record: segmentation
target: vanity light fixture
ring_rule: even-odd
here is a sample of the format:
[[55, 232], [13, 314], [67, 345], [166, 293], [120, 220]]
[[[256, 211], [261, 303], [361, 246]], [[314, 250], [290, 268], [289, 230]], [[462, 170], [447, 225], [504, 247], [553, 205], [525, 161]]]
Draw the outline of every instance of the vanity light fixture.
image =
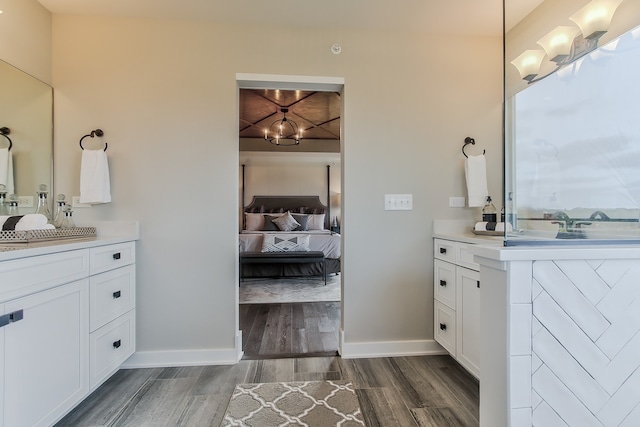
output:
[[274, 145], [281, 146], [290, 146], [299, 145], [300, 140], [303, 132], [294, 121], [286, 117], [286, 113], [288, 113], [288, 108], [282, 108], [279, 110], [283, 113], [283, 117], [273, 122], [269, 128], [265, 130], [264, 139]]
[[[529, 84], [534, 83], [554, 73], [564, 66], [573, 62], [596, 49], [600, 37], [607, 32], [613, 15], [619, 5], [624, 0], [593, 0], [569, 18], [577, 24], [579, 28], [564, 26], [557, 27], [536, 42], [545, 50], [527, 50], [511, 62], [518, 70], [522, 79], [526, 80]], [[545, 56], [556, 65], [555, 69], [539, 77]]]
[[585, 39], [596, 39], [600, 37], [608, 31], [613, 15], [620, 4], [623, 0], [593, 0], [569, 18], [579, 26]]

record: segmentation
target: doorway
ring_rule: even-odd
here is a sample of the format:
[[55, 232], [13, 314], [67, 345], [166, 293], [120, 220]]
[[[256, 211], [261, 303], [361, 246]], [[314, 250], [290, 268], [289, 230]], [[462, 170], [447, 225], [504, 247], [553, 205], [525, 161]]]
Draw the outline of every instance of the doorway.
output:
[[[243, 283], [239, 283], [236, 301], [238, 328], [242, 336], [242, 350], [246, 359], [262, 359], [271, 358], [336, 355], [340, 349], [339, 335], [342, 328], [343, 311], [342, 298], [342, 274], [329, 274], [326, 286], [335, 288], [339, 294], [338, 298], [315, 298], [290, 301], [286, 299], [278, 300], [277, 294], [266, 302], [245, 302]], [[244, 89], [291, 91], [305, 92], [302, 96], [311, 92], [338, 92], [340, 100], [340, 111], [342, 111], [344, 78], [310, 77], [271, 75], [237, 74], [236, 79], [239, 93]], [[316, 289], [322, 284], [318, 277], [309, 277], [273, 278], [253, 278], [254, 283], [261, 283], [271, 291], [278, 286], [296, 289]], [[337, 188], [327, 192], [325, 199], [331, 213], [332, 198], [334, 202], [333, 215], [329, 216], [327, 229], [340, 230], [341, 214], [335, 208], [335, 200], [341, 200], [342, 186], [342, 169], [337, 167], [339, 175]], [[305, 162], [337, 163], [334, 161], [322, 160], [323, 155], [305, 149], [303, 156]], [[250, 196], [245, 199], [243, 187], [239, 195], [241, 209], [239, 223], [244, 220], [244, 205], [250, 202]], [[338, 140], [337, 162], [341, 166], [343, 140]], [[265, 191], [269, 194], [285, 194], [288, 189], [273, 188]], [[327, 189], [330, 190], [330, 164], [326, 164], [327, 169]], [[240, 164], [244, 160], [239, 136]], [[272, 148], [267, 157], [279, 157], [280, 153], [274, 153]], [[257, 138], [255, 143], [269, 144], [261, 138]], [[295, 154], [288, 155], [290, 160], [295, 163]], [[340, 136], [343, 124], [341, 120], [338, 131]], [[244, 166], [241, 179], [244, 184]], [[241, 107], [239, 102], [239, 123]], [[244, 300], [239, 300], [242, 293]], [[339, 244], [342, 251], [343, 242]], [[244, 148], [247, 143], [243, 140]]]

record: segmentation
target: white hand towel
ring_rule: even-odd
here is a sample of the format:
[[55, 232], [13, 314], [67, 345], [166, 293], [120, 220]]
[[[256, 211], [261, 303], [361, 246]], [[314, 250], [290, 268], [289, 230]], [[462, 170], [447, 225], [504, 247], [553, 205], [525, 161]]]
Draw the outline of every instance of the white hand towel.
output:
[[88, 150], [86, 149], [82, 151], [80, 186], [80, 202], [92, 204], [107, 203], [111, 201], [110, 186], [110, 181], [107, 157], [105, 150]]
[[465, 161], [465, 171], [468, 194], [468, 207], [475, 207], [484, 206], [488, 192], [486, 172], [486, 160], [484, 155], [478, 155], [476, 156], [469, 156]]
[[47, 216], [40, 214], [27, 214], [22, 216], [22, 217], [15, 226], [15, 230], [27, 230], [42, 229], [42, 227], [46, 226], [48, 222]]
[[499, 222], [495, 223], [483, 222], [477, 222], [474, 227], [474, 231], [490, 231], [503, 232], [505, 231], [509, 232], [513, 231], [512, 225], [509, 223]]
[[[14, 230], [19, 231], [32, 230], [47, 229], [51, 228], [49, 226], [47, 217], [41, 214], [25, 214], [27, 215], [17, 216], [19, 219], [13, 228]], [[11, 216], [3, 215], [5, 216], [0, 216], [0, 228], [1, 230], [4, 224]]]
[[7, 194], [11, 194], [15, 193], [14, 182], [13, 165], [12, 152], [7, 148], [0, 148], [0, 184], [4, 184], [6, 187]]

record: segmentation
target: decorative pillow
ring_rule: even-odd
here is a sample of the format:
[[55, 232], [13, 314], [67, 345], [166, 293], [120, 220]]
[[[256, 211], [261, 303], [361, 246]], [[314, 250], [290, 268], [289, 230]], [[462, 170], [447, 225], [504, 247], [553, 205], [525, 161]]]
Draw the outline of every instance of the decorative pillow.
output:
[[283, 215], [271, 221], [276, 224], [281, 231], [291, 231], [301, 225], [294, 218], [288, 210], [284, 215]]
[[250, 231], [259, 231], [263, 229], [265, 221], [263, 214], [251, 213], [245, 213], [245, 230]]
[[291, 234], [265, 234], [263, 240], [262, 252], [286, 252], [309, 251], [309, 235]]
[[293, 218], [299, 223], [299, 226], [294, 229], [293, 231], [308, 231], [308, 223], [309, 219], [308, 215], [300, 214], [292, 214]]
[[280, 231], [279, 227], [273, 222], [273, 220], [279, 218], [281, 215], [274, 216], [270, 215], [264, 215], [264, 224], [262, 230], [265, 231]]
[[325, 214], [319, 214], [315, 215], [308, 215], [309, 220], [308, 221], [307, 228], [309, 231], [316, 230], [324, 230], [325, 226]]

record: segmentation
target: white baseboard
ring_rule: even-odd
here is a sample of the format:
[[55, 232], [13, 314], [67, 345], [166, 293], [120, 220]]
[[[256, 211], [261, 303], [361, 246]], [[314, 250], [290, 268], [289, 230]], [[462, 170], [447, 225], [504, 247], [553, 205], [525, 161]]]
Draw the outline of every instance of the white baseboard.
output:
[[229, 365], [238, 363], [242, 356], [242, 352], [238, 353], [237, 349], [231, 347], [230, 349], [192, 350], [160, 351], [137, 351], [121, 365], [121, 369], [161, 367], [192, 366], [211, 365]]
[[[242, 345], [242, 331], [238, 331], [235, 338], [236, 348], [217, 350], [187, 350], [165, 351], [137, 351], [120, 367], [124, 369], [141, 368], [187, 366], [214, 365], [229, 365], [238, 363], [243, 356]], [[449, 353], [434, 340], [419, 340], [376, 342], [366, 342], [352, 343], [344, 342], [344, 332], [341, 328], [339, 335], [340, 340], [339, 353], [344, 359], [358, 358], [393, 357], [427, 355], [442, 355]]]
[[364, 342], [354, 343], [344, 342], [344, 336], [343, 331], [340, 331], [340, 356], [345, 359], [360, 358], [393, 357], [428, 355], [444, 355], [449, 353], [434, 340], [417, 340], [399, 341], [377, 342]]

